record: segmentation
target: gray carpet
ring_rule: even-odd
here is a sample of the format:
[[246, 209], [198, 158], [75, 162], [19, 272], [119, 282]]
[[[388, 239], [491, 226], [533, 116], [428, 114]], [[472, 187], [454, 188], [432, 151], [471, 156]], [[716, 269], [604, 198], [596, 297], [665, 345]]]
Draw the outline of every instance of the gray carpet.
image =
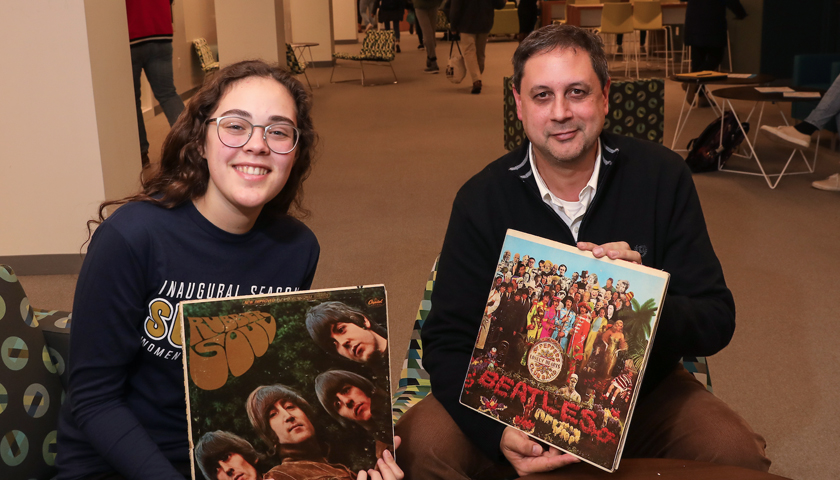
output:
[[[314, 288], [383, 283], [388, 288], [393, 381], [397, 379], [427, 275], [440, 248], [454, 195], [461, 184], [504, 151], [502, 145], [502, 77], [511, 73], [510, 61], [515, 42], [490, 42], [482, 94], [470, 96], [468, 81], [454, 86], [441, 75], [422, 74], [424, 52], [416, 49], [416, 37], [403, 34], [402, 52], [393, 63], [400, 83], [364, 88], [355, 82], [329, 84], [330, 69], [309, 69], [310, 79], [317, 79], [322, 87], [314, 89], [316, 127], [321, 135], [320, 156], [304, 191], [312, 215], [306, 222], [318, 236], [323, 251]], [[717, 172], [695, 176], [710, 234], [737, 302], [738, 328], [730, 346], [709, 360], [716, 394], [740, 412], [767, 441], [772, 473], [794, 478], [829, 479], [840, 475], [840, 462], [834, 452], [840, 426], [836, 403], [840, 388], [830, 372], [840, 362], [836, 329], [840, 258], [835, 252], [840, 234], [840, 194], [810, 189], [810, 182], [840, 170], [840, 155], [827, 149], [825, 141], [814, 174], [785, 177], [774, 191], [759, 177]], [[22, 277], [32, 304], [40, 308], [71, 308], [74, 276]], [[675, 83], [666, 82], [666, 145], [670, 146], [683, 93]], [[757, 149], [768, 171], [780, 171], [788, 155], [765, 140], [759, 140]], [[694, 112], [680, 144], [697, 135], [714, 117], [709, 108]], [[159, 147], [168, 127], [161, 114], [148, 125], [153, 154]], [[386, 82], [392, 77], [389, 68], [365, 67], [368, 80]], [[769, 105], [764, 120], [772, 125], [781, 122], [775, 106]], [[754, 160], [731, 160], [731, 166], [755, 170]], [[338, 69], [339, 79], [358, 78], [358, 70]], [[439, 44], [438, 55], [443, 66], [449, 45]], [[356, 51], [359, 45], [341, 45], [339, 50]], [[736, 104], [739, 112], [746, 113], [752, 105]], [[800, 160], [790, 168], [803, 168]]]

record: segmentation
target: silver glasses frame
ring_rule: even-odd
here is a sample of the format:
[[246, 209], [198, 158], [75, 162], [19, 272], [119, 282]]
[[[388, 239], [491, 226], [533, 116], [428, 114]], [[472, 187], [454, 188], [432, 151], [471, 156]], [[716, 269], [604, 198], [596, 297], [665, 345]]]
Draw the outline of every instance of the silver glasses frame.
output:
[[[204, 124], [209, 124], [215, 122], [217, 126], [217, 136], [222, 144], [230, 148], [242, 148], [249, 142], [253, 134], [254, 129], [258, 127], [263, 129], [263, 133], [262, 138], [269, 150], [277, 154], [288, 154], [294, 151], [299, 141], [301, 133], [297, 127], [289, 123], [282, 122], [266, 125], [257, 125], [252, 123], [246, 119], [235, 115], [229, 115], [208, 119]], [[229, 145], [222, 140], [219, 128], [219, 123], [223, 120], [229, 118], [235, 118], [243, 121], [247, 123], [252, 127], [245, 141], [242, 145], [236, 146]], [[295, 134], [293, 146], [287, 151], [284, 152], [273, 150], [267, 140], [267, 129], [276, 125], [282, 125], [290, 127], [294, 130]]]

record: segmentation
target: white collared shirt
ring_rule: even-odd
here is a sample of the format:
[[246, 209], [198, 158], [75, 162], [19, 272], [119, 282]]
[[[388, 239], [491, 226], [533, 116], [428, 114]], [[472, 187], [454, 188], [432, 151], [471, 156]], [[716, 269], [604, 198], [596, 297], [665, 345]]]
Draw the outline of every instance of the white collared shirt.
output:
[[566, 224], [570, 229], [576, 241], [577, 241], [579, 229], [584, 215], [594, 196], [597, 188], [597, 181], [600, 170], [601, 159], [601, 143], [599, 138], [595, 164], [591, 177], [579, 194], [578, 201], [572, 202], [563, 200], [557, 197], [549, 190], [535, 165], [533, 151], [533, 144], [529, 145], [528, 153], [530, 165], [542, 199]]

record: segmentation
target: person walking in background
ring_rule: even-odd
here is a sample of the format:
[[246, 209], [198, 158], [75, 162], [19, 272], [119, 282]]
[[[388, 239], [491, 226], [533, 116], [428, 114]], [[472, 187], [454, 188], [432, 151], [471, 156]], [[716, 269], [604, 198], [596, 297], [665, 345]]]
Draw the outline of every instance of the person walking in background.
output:
[[144, 71], [154, 94], [164, 113], [171, 127], [184, 109], [184, 104], [176, 90], [173, 78], [172, 57], [173, 53], [172, 42], [173, 31], [171, 9], [172, 0], [125, 0], [127, 16], [137, 119], [141, 152], [141, 162], [145, 168], [149, 163], [149, 147], [141, 106], [141, 71]]
[[415, 10], [414, 4], [412, 0], [408, 0], [406, 4], [406, 8], [408, 11], [407, 20], [410, 25], [409, 31], [412, 35], [416, 32], [419, 41], [417, 49], [424, 49], [423, 38], [423, 34]]
[[435, 26], [437, 19], [437, 12], [443, 0], [414, 0], [415, 14], [423, 36], [423, 42], [427, 55], [425, 73], [434, 74], [439, 73], [439, 67], [437, 63], [436, 51]]
[[406, 4], [406, 0], [376, 0], [375, 7], [378, 13], [378, 21], [385, 24], [385, 30], [393, 30], [395, 37], [395, 52], [401, 53], [400, 44], [400, 22], [403, 18], [405, 14]]
[[739, 0], [687, 0], [685, 23], [685, 44], [691, 46], [691, 67], [693, 72], [705, 70], [716, 70], [722, 61], [725, 48], [727, 44], [727, 32], [726, 9], [730, 9], [735, 15], [738, 20], [744, 19], [748, 14]]
[[[766, 125], [761, 127], [761, 132], [772, 139], [798, 149], [809, 148], [811, 141], [811, 135], [815, 132], [826, 127], [833, 121], [840, 132], [840, 75], [833, 82], [814, 110], [808, 116], [804, 121], [795, 126], [782, 126], [774, 127]], [[812, 187], [822, 190], [840, 192], [840, 173], [835, 173], [825, 179], [812, 182]]]
[[494, 9], [504, 8], [506, 0], [452, 0], [449, 9], [449, 16], [452, 33], [461, 34], [462, 51], [472, 84], [471, 94], [480, 94], [482, 87], [482, 75], [485, 65], [485, 51], [488, 35], [493, 26], [494, 18]]
[[520, 42], [530, 34], [534, 30], [538, 17], [537, 0], [519, 0], [517, 8], [517, 12], [519, 23], [519, 33], [516, 39]]
[[364, 31], [368, 31], [377, 27], [375, 19], [376, 6], [376, 0], [360, 0], [359, 5], [359, 12], [361, 16], [361, 24]]

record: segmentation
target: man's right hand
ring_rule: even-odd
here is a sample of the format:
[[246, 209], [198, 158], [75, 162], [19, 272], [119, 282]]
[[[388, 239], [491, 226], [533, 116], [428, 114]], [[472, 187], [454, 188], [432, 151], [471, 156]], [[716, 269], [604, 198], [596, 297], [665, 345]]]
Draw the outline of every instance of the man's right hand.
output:
[[563, 454], [557, 449], [553, 447], [546, 451], [537, 443], [520, 431], [508, 426], [504, 431], [500, 443], [501, 451], [516, 470], [517, 474], [521, 476], [534, 473], [547, 472], [580, 461], [571, 454]]

